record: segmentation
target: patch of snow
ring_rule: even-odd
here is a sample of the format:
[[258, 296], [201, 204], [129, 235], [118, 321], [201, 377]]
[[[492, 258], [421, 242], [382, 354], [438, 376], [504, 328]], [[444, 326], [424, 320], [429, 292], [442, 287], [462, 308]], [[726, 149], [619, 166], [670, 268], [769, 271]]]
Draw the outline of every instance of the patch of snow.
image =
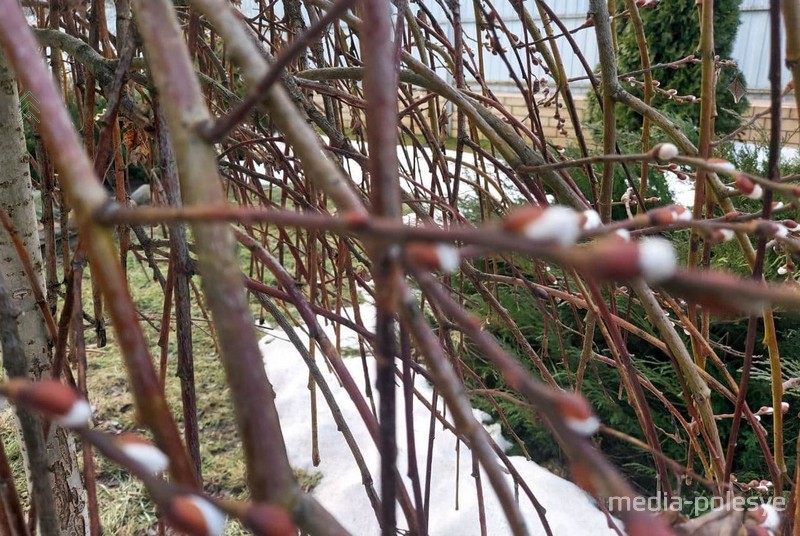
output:
[[679, 180], [675, 173], [668, 171], [663, 174], [668, 188], [673, 197], [674, 202], [689, 208], [693, 207], [695, 193], [695, 184], [693, 178], [688, 178], [685, 180]]
[[[321, 464], [314, 468], [311, 459], [311, 415], [307, 368], [292, 343], [281, 336], [269, 336], [262, 340], [266, 370], [276, 392], [276, 402], [291, 464], [296, 468], [320, 472], [323, 478], [312, 493], [353, 535], [379, 534], [379, 527], [364, 488], [360, 472], [322, 397], [318, 394], [318, 433]], [[432, 464], [429, 531], [433, 535], [480, 535], [477, 495], [470, 450], [462, 443], [457, 451], [457, 438], [437, 421], [431, 456]], [[512, 456], [511, 462], [547, 511], [547, 518], [554, 535], [611, 535], [605, 515], [593, 505], [591, 498], [572, 483], [519, 456]], [[352, 402], [333, 374], [323, 362], [320, 367], [361, 450], [379, 494], [379, 457], [378, 452]], [[413, 405], [414, 437], [424, 494], [424, 474], [428, 452], [428, 436], [431, 414], [416, 398]], [[481, 471], [488, 535], [509, 534], [509, 526], [485, 474]], [[403, 396], [398, 390], [398, 469], [410, 491], [410, 482], [406, 477], [408, 462]], [[500, 423], [494, 423], [488, 414], [475, 410], [475, 415], [503, 450], [510, 449], [511, 443], [503, 437]], [[532, 535], [545, 534], [538, 516], [524, 493], [519, 491], [521, 507]], [[360, 357], [344, 359], [345, 364], [363, 393], [366, 385]], [[357, 348], [357, 334], [342, 326], [341, 331], [342, 348]], [[432, 389], [422, 377], [416, 376], [415, 387], [428, 401], [432, 401]], [[362, 303], [360, 310], [363, 319], [374, 319], [374, 306]], [[369, 357], [370, 382], [374, 380], [375, 359]], [[320, 320], [328, 335], [333, 338], [334, 328]], [[398, 520], [401, 525], [405, 522], [402, 511], [398, 508]], [[298, 330], [301, 339], [308, 345], [308, 337]], [[441, 412], [443, 403], [439, 397], [436, 408]], [[352, 318], [352, 308], [344, 312]], [[513, 486], [511, 476], [506, 479]]]
[[[756, 144], [748, 142], [736, 141], [732, 143], [734, 152], [739, 153], [739, 152], [756, 153], [758, 163], [762, 165], [766, 163], [768, 158], [768, 147], [765, 145]], [[797, 158], [800, 150], [797, 147], [783, 146], [780, 151], [779, 161], [791, 160]]]

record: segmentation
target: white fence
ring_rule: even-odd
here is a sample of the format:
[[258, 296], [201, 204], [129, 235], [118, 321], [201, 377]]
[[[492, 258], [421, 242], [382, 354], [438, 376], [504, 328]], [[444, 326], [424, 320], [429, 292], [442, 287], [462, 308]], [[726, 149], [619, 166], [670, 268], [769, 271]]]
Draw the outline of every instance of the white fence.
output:
[[[741, 23], [734, 46], [732, 57], [738, 64], [745, 77], [749, 93], [754, 94], [767, 92], [769, 86], [768, 75], [769, 54], [768, 7], [769, 0], [743, 0], [740, 10]], [[574, 29], [585, 21], [588, 8], [588, 0], [551, 0], [551, 7], [568, 29]], [[497, 89], [510, 85], [512, 81], [505, 64], [499, 57], [486, 53], [484, 59], [486, 81]], [[594, 28], [587, 28], [574, 34], [574, 38], [592, 69], [598, 62]], [[586, 72], [565, 38], [559, 38], [557, 42], [568, 77], [573, 78], [584, 76]], [[495, 0], [493, 5], [511, 31], [522, 37], [522, 24], [508, 0]], [[476, 28], [474, 8], [471, 0], [461, 0], [462, 22], [468, 44], [475, 46]], [[418, 0], [409, 5], [415, 12], [421, 2], [433, 13], [438, 22], [451, 38], [453, 33], [441, 6], [434, 0]], [[243, 0], [241, 8], [245, 15], [252, 16], [258, 12], [256, 0]], [[532, 1], [526, 1], [526, 6], [542, 28], [537, 9]], [[670, 0], [663, 0], [657, 9], [669, 9]], [[788, 81], [791, 77], [784, 67], [783, 81]], [[275, 4], [276, 10], [281, 11], [281, 1]], [[696, 24], [696, 20], [689, 20], [686, 24]], [[697, 69], [699, 74], [699, 66], [689, 66]]]
[[[769, 57], [769, 23], [768, 16], [769, 0], [743, 0], [740, 10], [740, 25], [731, 56], [737, 63], [745, 78], [749, 93], [765, 93], [769, 87], [768, 73]], [[575, 29], [585, 22], [589, 4], [588, 0], [552, 0], [550, 6], [568, 29]], [[592, 68], [596, 66], [598, 59], [594, 28], [589, 27], [574, 34], [574, 40]], [[486, 53], [486, 78], [492, 85], [501, 86], [512, 83], [506, 67], [499, 57]], [[565, 37], [557, 41], [568, 77], [575, 78], [585, 76], [584, 68]], [[493, 4], [510, 30], [522, 36], [522, 24], [508, 0], [499, 0]], [[474, 39], [476, 24], [471, 1], [462, 0], [462, 15], [465, 32]], [[440, 24], [452, 32], [440, 7], [435, 2], [425, 2], [430, 10], [435, 13]], [[526, 2], [526, 7], [542, 29], [538, 13], [533, 2]], [[784, 67], [782, 78], [785, 84], [790, 78], [790, 72]], [[669, 9], [670, 0], [663, 0], [657, 9]], [[689, 20], [686, 24], [696, 24], [697, 20]], [[780, 50], [784, 52], [785, 36]], [[700, 77], [699, 65], [687, 68], [696, 68]]]

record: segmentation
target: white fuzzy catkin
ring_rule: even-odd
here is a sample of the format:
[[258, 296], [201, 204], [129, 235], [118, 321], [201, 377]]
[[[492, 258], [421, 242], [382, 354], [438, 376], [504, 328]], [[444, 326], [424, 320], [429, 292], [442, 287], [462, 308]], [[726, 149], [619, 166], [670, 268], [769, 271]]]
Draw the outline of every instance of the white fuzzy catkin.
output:
[[436, 246], [436, 250], [441, 270], [446, 273], [451, 273], [456, 271], [460, 266], [460, 255], [458, 249], [449, 244], [439, 244]]
[[169, 458], [162, 451], [152, 444], [141, 442], [124, 442], [120, 447], [123, 452], [143, 467], [147, 469], [153, 474], [158, 474], [162, 473], [168, 468], [169, 462]]
[[729, 229], [720, 229], [721, 237], [722, 237], [722, 241], [726, 242], [731, 240], [734, 238], [735, 234], [733, 230]]
[[626, 229], [617, 229], [614, 233], [616, 236], [626, 242], [630, 242], [631, 240], [631, 236], [630, 232]]
[[647, 282], [652, 283], [658, 283], [670, 278], [674, 275], [677, 269], [677, 256], [673, 245], [666, 239], [654, 237], [644, 239], [639, 242], [639, 266], [642, 275]]
[[672, 210], [674, 221], [691, 221], [693, 217], [692, 212], [684, 207], [680, 207], [684, 210]]
[[765, 520], [760, 525], [770, 530], [775, 530], [779, 527], [780, 523], [780, 514], [774, 506], [770, 504], [763, 504], [759, 506], [766, 514]]
[[708, 162], [713, 165], [722, 172], [730, 175], [736, 173], [737, 170], [735, 165], [727, 160], [719, 159], [712, 159]]
[[188, 498], [201, 513], [205, 522], [207, 532], [207, 536], [221, 536], [224, 532], [227, 520], [225, 514], [210, 502], [199, 496], [193, 495]]
[[583, 225], [583, 230], [592, 230], [598, 228], [602, 225], [602, 221], [600, 215], [596, 211], [592, 209], [587, 210], [583, 211], [584, 220]]
[[658, 160], [667, 161], [672, 159], [678, 155], [679, 153], [678, 147], [671, 143], [660, 143], [656, 148], [655, 155]]
[[745, 196], [749, 198], [754, 200], [758, 200], [762, 198], [763, 196], [763, 190], [760, 185], [756, 184], [755, 184], [753, 189], [749, 194], [745, 194]]
[[523, 232], [529, 239], [544, 241], [552, 241], [566, 247], [574, 244], [577, 240], [580, 234], [579, 214], [575, 211], [563, 206], [555, 205], [547, 208], [533, 221], [524, 227]]
[[567, 427], [580, 436], [587, 437], [593, 435], [600, 428], [600, 419], [593, 415], [584, 419], [572, 418], [565, 418], [564, 421]]
[[56, 416], [52, 419], [55, 424], [67, 428], [76, 428], [86, 426], [92, 416], [92, 410], [89, 402], [83, 399], [78, 398], [67, 413], [60, 416]]

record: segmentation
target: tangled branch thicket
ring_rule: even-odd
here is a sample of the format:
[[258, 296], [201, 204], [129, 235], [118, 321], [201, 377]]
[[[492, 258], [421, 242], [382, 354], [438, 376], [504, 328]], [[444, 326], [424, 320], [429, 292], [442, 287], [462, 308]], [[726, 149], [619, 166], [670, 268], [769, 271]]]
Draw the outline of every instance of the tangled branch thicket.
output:
[[[702, 80], [698, 96], [657, 85], [661, 65], [652, 65], [640, 10], [670, 10], [670, 2], [590, 0], [586, 23], [568, 29], [545, 1], [409, 2], [405, 0], [257, 0], [245, 16], [228, 0], [116, 0], [111, 21], [104, 2], [0, 1], [0, 45], [16, 80], [4, 86], [5, 104], [33, 96], [37, 113], [26, 129], [33, 185], [41, 194], [43, 266], [39, 265], [38, 231], [19, 218], [33, 198], [30, 188], [0, 192], [4, 234], [0, 302], [4, 366], [8, 377], [0, 389], [18, 408], [23, 447], [31, 461], [54, 455], [73, 460], [66, 438], [56, 454], [49, 429], [71, 428], [81, 442], [83, 481], [61, 489], [45, 463], [31, 463], [31, 502], [23, 502], [13, 485], [1, 487], [0, 532], [9, 534], [101, 534], [94, 464], [103, 455], [140, 479], [160, 513], [159, 525], [193, 535], [222, 532], [222, 511], [256, 534], [347, 534], [345, 528], [297, 483], [284, 444], [273, 389], [265, 372], [252, 310], [286, 330], [307, 330], [315, 351], [287, 332], [307, 361], [312, 397], [336, 404], [313, 356], [333, 370], [381, 453], [380, 475], [371, 475], [341, 413], [331, 408], [359, 468], [383, 534], [424, 533], [432, 515], [420, 497], [431, 467], [415, 467], [402, 479], [397, 464], [396, 410], [415, 396], [412, 377], [420, 375], [433, 385], [458, 436], [476, 457], [516, 536], [551, 529], [534, 495], [472, 412], [473, 405], [487, 409], [501, 420], [521, 453], [543, 453], [597, 501], [663, 492], [667, 497], [714, 496], [728, 501], [755, 494], [783, 506], [779, 524], [773, 506], [723, 509], [695, 518], [641, 511], [631, 502], [612, 511], [628, 535], [798, 534], [797, 406], [788, 402], [797, 383], [790, 324], [800, 300], [794, 276], [799, 185], [780, 165], [780, 105], [793, 89], [780, 80], [782, 60], [799, 77], [798, 0], [770, 2], [771, 128], [766, 172], [746, 168], [715, 136], [717, 78], [732, 62], [714, 55], [714, 0], [697, 0], [700, 45], [694, 58], [670, 58], [670, 65]], [[207, 318], [225, 375], [245, 463], [248, 503], [203, 493], [202, 431], [198, 425], [193, 305]], [[104, 318], [112, 322], [140, 422], [156, 444], [91, 429], [85, 323], [89, 319], [99, 346], [106, 344]], [[159, 364], [151, 356], [128, 285], [127, 258], [147, 264], [162, 288]], [[374, 392], [362, 392], [344, 364], [339, 341], [327, 338], [321, 319], [359, 332], [362, 355], [375, 355]], [[603, 121], [597, 129], [586, 128], [561, 59], [569, 52], [580, 59]], [[484, 72], [489, 55], [502, 59], [526, 112], [508, 109]], [[700, 109], [697, 140], [653, 104], [654, 93]], [[621, 19], [635, 33], [641, 68], [631, 74], [617, 70], [616, 25]], [[26, 314], [36, 318], [49, 348], [36, 367], [23, 344]], [[665, 174], [694, 181], [694, 204], [689, 209], [665, 199]], [[640, 133], [617, 132], [619, 105], [643, 118]], [[163, 382], [175, 370], [181, 382], [180, 409], [168, 406]], [[574, 39], [584, 33], [597, 40], [599, 67], [589, 64]], [[346, 318], [342, 310], [373, 301], [378, 318]], [[91, 270], [91, 316], [82, 291], [86, 263]], [[2, 125], [20, 124], [19, 110], [3, 105]], [[524, 519], [517, 501], [532, 501], [540, 518]], [[69, 500], [84, 501], [89, 515], [69, 513]], [[545, 134], [545, 117], [556, 117], [558, 136]], [[12, 468], [0, 450], [0, 471], [7, 482]], [[478, 22], [474, 36], [465, 28], [466, 11]], [[641, 99], [626, 91], [622, 81], [642, 87]], [[174, 317], [176, 353], [167, 352]], [[31, 181], [26, 164], [13, 181]], [[169, 467], [166, 480], [148, 466]], [[789, 38], [781, 51], [782, 19]], [[541, 437], [547, 428], [560, 449]], [[6, 140], [26, 149], [9, 131]]]

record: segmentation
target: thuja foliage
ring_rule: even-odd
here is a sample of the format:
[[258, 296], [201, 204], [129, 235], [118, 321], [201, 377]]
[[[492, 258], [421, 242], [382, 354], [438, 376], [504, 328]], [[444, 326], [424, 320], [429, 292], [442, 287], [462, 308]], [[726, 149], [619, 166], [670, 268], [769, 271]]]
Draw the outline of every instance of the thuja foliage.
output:
[[[494, 293], [500, 304], [522, 330], [527, 342], [536, 351], [559, 386], [567, 390], [575, 390], [583, 340], [586, 310], [579, 310], [578, 316], [568, 303], [555, 299], [557, 314], [553, 314], [549, 299], [528, 290], [499, 287]], [[475, 396], [472, 403], [503, 421], [505, 434], [521, 441], [513, 443], [511, 454], [528, 454], [537, 462], [557, 472], [563, 471], [565, 464], [562, 454], [544, 425], [520, 402], [510, 397], [496, 396], [491, 403], [484, 397]], [[605, 424], [631, 437], [643, 440], [641, 426], [621, 384], [621, 379], [615, 368], [598, 364], [596, 357], [586, 363], [581, 389]], [[648, 383], [659, 393], [675, 404], [675, 409], [685, 415], [682, 386], [676, 381], [669, 356], [654, 349], [648, 342], [627, 333], [626, 344], [644, 383]], [[649, 453], [629, 442], [610, 435], [600, 435], [597, 440], [604, 454], [614, 461], [639, 488], [654, 493], [659, 488]], [[661, 446], [664, 454], [702, 473], [702, 466], [689, 447], [689, 441], [675, 417], [657, 396], [646, 389], [646, 398], [656, 426], [665, 433]], [[711, 339], [728, 372], [737, 378], [741, 373], [741, 356], [727, 352], [729, 348], [742, 348], [747, 329], [747, 318], [712, 317]], [[737, 477], [741, 482], [764, 478], [768, 469], [752, 428], [745, 427], [736, 448]], [[462, 354], [464, 363], [476, 376], [465, 378], [468, 388], [511, 393], [494, 367], [466, 340]], [[490, 308], [484, 307], [475, 313], [486, 317], [486, 329], [537, 376], [542, 376], [505, 321]], [[758, 340], [755, 351], [754, 371], [747, 398], [754, 411], [763, 405], [771, 406], [770, 382], [766, 348]], [[623, 291], [615, 301], [617, 313], [637, 325], [648, 326], [645, 314], [636, 300]], [[779, 314], [776, 324], [787, 352], [800, 343], [800, 332], [790, 327], [794, 319]], [[594, 333], [592, 353], [610, 361], [615, 360], [598, 328]], [[733, 402], [714, 392], [712, 396], [715, 415], [725, 416], [733, 412]], [[707, 490], [696, 481], [688, 480], [682, 484], [684, 498], [706, 494]], [[477, 289], [467, 280], [461, 282], [464, 294], [470, 303], [481, 303]], [[792, 415], [800, 408], [800, 390], [789, 390], [784, 398], [790, 403]], [[787, 422], [787, 450], [800, 429], [798, 422]], [[497, 274], [511, 276], [513, 272], [507, 264], [500, 261], [492, 266]], [[730, 433], [730, 420], [722, 417], [718, 424], [724, 438]], [[551, 276], [562, 282], [564, 274], [552, 266], [541, 282]], [[706, 369], [716, 380], [723, 381], [722, 371], [710, 366]], [[688, 241], [688, 234], [673, 233], [670, 238], [677, 242]], [[536, 266], [530, 263], [526, 277], [536, 281]], [[767, 434], [771, 434], [771, 421], [766, 417], [762, 422]], [[790, 366], [785, 372], [785, 380], [794, 376]], [[657, 333], [650, 326], [647, 332], [657, 337]], [[690, 344], [688, 335], [683, 342]]]
[[[699, 13], [694, 0], [672, 0], [667, 8], [640, 10], [652, 65], [673, 62], [697, 53], [700, 37]], [[737, 104], [732, 94], [727, 88], [733, 79], [737, 78], [746, 86], [746, 80], [738, 68], [726, 66], [719, 70], [716, 91], [717, 115], [715, 121], [715, 131], [719, 134], [731, 132], [741, 124], [741, 115], [749, 105], [744, 97]], [[714, 33], [715, 51], [722, 61], [729, 59], [740, 22], [739, 8], [742, 0], [716, 0], [714, 8]], [[701, 78], [701, 66], [697, 64], [685, 64], [676, 69], [669, 68], [656, 70], [653, 74], [661, 89], [675, 89], [678, 96], [685, 95], [700, 96]], [[696, 137], [700, 114], [700, 102], [679, 102], [655, 91], [652, 105], [687, 128], [687, 133]], [[621, 18], [617, 24], [619, 71], [621, 75], [641, 69], [641, 61], [633, 26], [628, 18]], [[638, 132], [642, 125], [642, 117], [625, 106], [617, 105], [617, 118], [619, 130]], [[642, 87], [633, 86], [628, 89], [637, 96], [642, 97]], [[591, 116], [599, 118], [596, 106]], [[633, 77], [640, 81], [644, 80], [641, 74]], [[617, 12], [624, 10], [624, 6], [620, 5]]]
[[[643, 198], [652, 200], [645, 205], [647, 209], [673, 204], [674, 198], [668, 186], [664, 173], [650, 166], [648, 172], [648, 190], [640, 193]], [[638, 191], [640, 187], [640, 166], [628, 164], [617, 166], [614, 171], [614, 179], [612, 200], [620, 201], [633, 183]], [[571, 176], [587, 199], [591, 199], [593, 194], [589, 179], [583, 168], [576, 168], [571, 171]], [[613, 220], [624, 219], [628, 216], [623, 203], [613, 206], [612, 213]], [[632, 136], [620, 136], [620, 146], [627, 147], [636, 147]], [[629, 196], [634, 204], [630, 206], [632, 211], [636, 212], [637, 196], [631, 191]], [[579, 155], [577, 150], [571, 147], [565, 153], [578, 159]], [[600, 177], [602, 173], [602, 166], [596, 164], [594, 168], [595, 178]]]
[[[570, 390], [576, 387], [576, 372], [579, 367], [582, 339], [574, 329], [578, 327], [571, 308], [565, 302], [558, 306], [558, 317], [551, 316], [548, 301], [524, 289], [515, 291], [499, 287], [496, 295], [502, 306], [512, 317], [515, 323], [524, 328], [525, 338], [542, 359], [548, 371], [561, 387]], [[526, 408], [507, 398], [495, 397], [496, 407], [485, 399], [476, 397], [473, 403], [487, 411], [503, 418], [524, 445], [514, 444], [512, 454], [524, 454], [523, 449], [537, 462], [557, 472], [562, 469], [562, 454], [543, 424]], [[592, 359], [587, 365], [583, 377], [582, 390], [606, 425], [635, 437], [640, 437], [641, 429], [633, 410], [624, 397], [620, 397], [620, 378], [613, 368], [600, 366]], [[603, 452], [623, 469], [640, 487], [654, 489], [655, 481], [648, 454], [614, 438], [601, 437]], [[510, 392], [498, 373], [480, 354], [467, 344], [464, 361], [480, 378], [481, 386], [474, 380], [467, 384], [473, 388]], [[541, 375], [504, 321], [487, 308], [481, 312], [486, 314], [488, 331], [522, 362], [529, 364], [529, 370], [534, 374]], [[670, 379], [668, 362], [658, 358], [643, 356], [637, 363], [641, 370], [648, 370], [647, 378], [661, 389], [668, 391], [675, 390], [675, 381]], [[663, 429], [672, 429], [676, 427], [666, 412], [654, 412], [655, 423]], [[665, 452], [679, 460], [683, 452], [679, 445], [664, 442]], [[595, 336], [594, 351], [611, 358], [598, 331]], [[469, 295], [476, 290], [466, 283], [464, 292]], [[636, 346], [635, 341], [628, 340], [632, 353]], [[501, 264], [496, 267], [503, 274], [506, 268]], [[549, 272], [560, 280], [562, 273]], [[674, 398], [675, 393], [670, 392], [670, 398]]]

